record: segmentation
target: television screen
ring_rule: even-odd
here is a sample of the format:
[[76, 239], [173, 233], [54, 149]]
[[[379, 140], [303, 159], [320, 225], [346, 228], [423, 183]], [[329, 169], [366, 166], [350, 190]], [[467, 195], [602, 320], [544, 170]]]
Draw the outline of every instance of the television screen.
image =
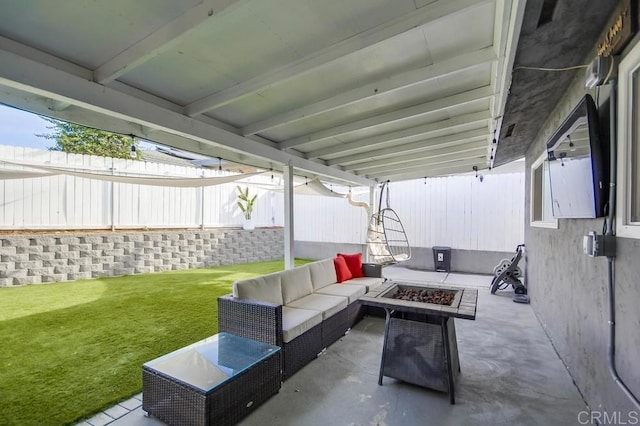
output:
[[592, 218], [604, 216], [605, 186], [602, 163], [603, 156], [600, 138], [600, 127], [595, 104], [590, 95], [586, 95], [549, 140], [547, 146], [553, 215], [557, 218]]

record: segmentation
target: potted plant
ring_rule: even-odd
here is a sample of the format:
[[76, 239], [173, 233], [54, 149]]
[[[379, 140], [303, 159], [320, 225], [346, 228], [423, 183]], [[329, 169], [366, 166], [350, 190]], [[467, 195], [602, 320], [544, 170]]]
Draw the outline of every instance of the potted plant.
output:
[[238, 200], [237, 204], [239, 208], [242, 212], [245, 220], [243, 225], [243, 229], [248, 230], [252, 230], [255, 228], [254, 224], [252, 220], [252, 213], [255, 203], [257, 199], [257, 194], [251, 197], [249, 194], [249, 189], [247, 186], [244, 190], [239, 186], [237, 186]]

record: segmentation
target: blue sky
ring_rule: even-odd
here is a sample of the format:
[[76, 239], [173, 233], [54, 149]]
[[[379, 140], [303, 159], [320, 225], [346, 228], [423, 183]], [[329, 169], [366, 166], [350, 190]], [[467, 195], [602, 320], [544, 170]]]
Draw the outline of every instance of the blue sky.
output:
[[35, 136], [36, 134], [51, 133], [47, 128], [50, 124], [35, 114], [23, 111], [10, 107], [4, 105], [0, 105], [0, 145], [8, 145], [21, 146], [44, 149], [54, 145], [55, 141]]
[[[36, 136], [38, 134], [49, 134], [53, 131], [47, 128], [52, 125], [36, 114], [0, 104], [0, 145], [4, 145], [21, 146], [40, 149], [47, 149], [55, 145], [56, 141]], [[138, 140], [135, 144], [145, 149], [153, 149], [154, 144]]]

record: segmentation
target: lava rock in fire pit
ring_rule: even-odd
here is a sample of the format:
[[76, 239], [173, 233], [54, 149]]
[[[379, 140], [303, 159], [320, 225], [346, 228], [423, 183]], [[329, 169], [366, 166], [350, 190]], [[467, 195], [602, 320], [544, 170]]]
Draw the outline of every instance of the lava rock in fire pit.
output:
[[420, 290], [405, 288], [399, 288], [391, 298], [401, 300], [435, 304], [444, 305], [451, 305], [455, 296], [453, 292], [449, 292], [440, 290], [430, 290], [426, 289]]

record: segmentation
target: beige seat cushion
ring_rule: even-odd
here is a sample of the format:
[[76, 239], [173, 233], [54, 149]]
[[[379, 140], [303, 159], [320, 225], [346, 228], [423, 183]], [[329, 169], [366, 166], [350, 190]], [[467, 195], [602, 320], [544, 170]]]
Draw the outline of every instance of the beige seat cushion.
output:
[[374, 263], [380, 264], [395, 263], [394, 259], [387, 247], [387, 244], [381, 239], [384, 234], [384, 228], [380, 222], [380, 224], [371, 226], [368, 233], [367, 246]]
[[280, 272], [282, 291], [282, 298], [285, 305], [289, 305], [289, 303], [302, 297], [311, 294], [313, 290], [310, 271], [307, 265], [302, 266]]
[[351, 285], [342, 283], [340, 284], [332, 284], [324, 287], [316, 291], [315, 293], [323, 294], [346, 297], [348, 298], [348, 303], [350, 304], [356, 301], [360, 296], [364, 295], [367, 291], [366, 286], [362, 285]]
[[300, 309], [283, 306], [282, 312], [283, 326], [283, 340], [285, 343], [289, 342], [322, 322], [322, 313], [314, 310]]
[[348, 301], [347, 297], [335, 296], [314, 293], [296, 300], [287, 304], [288, 307], [313, 310], [322, 312], [322, 319], [325, 320], [343, 309], [347, 308]]
[[353, 278], [349, 280], [343, 282], [342, 284], [356, 285], [365, 286], [367, 292], [374, 288], [378, 287], [383, 282], [384, 278], [372, 277], [362, 277], [360, 278]]
[[283, 303], [280, 273], [275, 273], [251, 279], [238, 281], [233, 284], [232, 289], [234, 297], [245, 299], [257, 300], [282, 305]]
[[409, 255], [406, 253], [402, 253], [394, 255], [394, 259], [396, 262], [400, 262], [405, 261], [409, 259]]
[[312, 283], [314, 291], [315, 291], [328, 285], [337, 283], [337, 278], [334, 263], [332, 258], [327, 259], [307, 264], [310, 270]]

